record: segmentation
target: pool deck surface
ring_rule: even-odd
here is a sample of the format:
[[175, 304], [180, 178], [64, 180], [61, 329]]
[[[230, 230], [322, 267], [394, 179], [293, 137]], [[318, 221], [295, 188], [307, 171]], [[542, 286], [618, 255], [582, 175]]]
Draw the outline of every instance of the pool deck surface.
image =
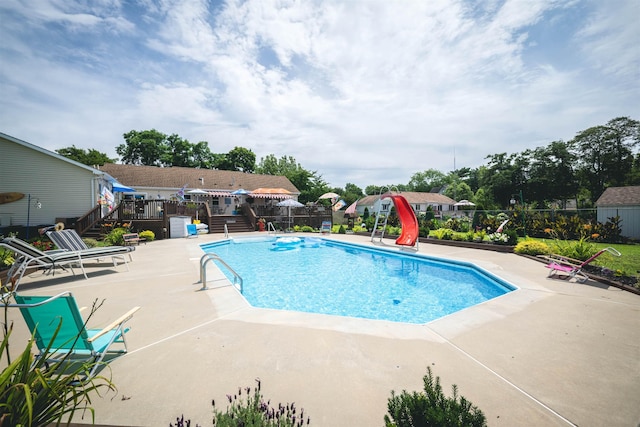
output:
[[[103, 326], [136, 305], [142, 307], [127, 324], [129, 353], [110, 362], [103, 374], [110, 375], [118, 390], [93, 400], [97, 425], [122, 426], [167, 426], [181, 415], [202, 426], [212, 426], [212, 399], [221, 410], [227, 406], [226, 394], [236, 394], [239, 387], [253, 387], [260, 377], [263, 395], [273, 404], [293, 402], [310, 417], [312, 426], [383, 426], [390, 391], [421, 391], [428, 366], [439, 377], [445, 393], [451, 396], [451, 385], [485, 413], [489, 426], [638, 426], [640, 422], [640, 296], [593, 281], [583, 284], [548, 278], [544, 264], [513, 254], [420, 243], [420, 253], [471, 262], [519, 287], [516, 291], [424, 325], [417, 325], [252, 308], [212, 264], [207, 268], [208, 290], [203, 290], [199, 280], [201, 244], [222, 239], [220, 234], [188, 239], [167, 239], [137, 246], [129, 267], [89, 266], [89, 280], [63, 272], [49, 278], [37, 271], [24, 279], [18, 292], [33, 295], [53, 295], [69, 289], [82, 306], [90, 306], [95, 299], [106, 300], [91, 320], [90, 326]], [[19, 311], [12, 309], [9, 314], [16, 327], [11, 341], [13, 352], [23, 350], [29, 333]], [[371, 244], [369, 236], [331, 235], [331, 239]], [[77, 414], [73, 422], [90, 424], [92, 419]], [[266, 233], [246, 233], [231, 237], [262, 236]], [[344, 269], [358, 269], [358, 265], [344, 265]], [[340, 271], [334, 271], [335, 279], [340, 281]]]

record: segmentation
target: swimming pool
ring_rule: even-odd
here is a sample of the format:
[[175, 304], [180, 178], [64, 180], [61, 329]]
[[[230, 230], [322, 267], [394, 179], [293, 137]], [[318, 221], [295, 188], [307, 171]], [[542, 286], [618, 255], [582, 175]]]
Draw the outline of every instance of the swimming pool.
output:
[[[440, 259], [423, 255], [316, 238], [280, 237], [232, 239], [201, 245], [203, 251], [215, 253], [243, 278], [243, 295], [251, 305], [255, 307], [422, 324], [505, 294], [516, 289], [513, 285], [469, 263]], [[228, 278], [232, 279], [231, 273], [223, 269]]]

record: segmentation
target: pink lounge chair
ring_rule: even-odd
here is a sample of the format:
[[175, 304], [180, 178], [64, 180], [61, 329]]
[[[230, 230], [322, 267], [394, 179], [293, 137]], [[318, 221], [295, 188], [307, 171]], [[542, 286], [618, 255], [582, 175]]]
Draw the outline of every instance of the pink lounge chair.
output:
[[584, 262], [559, 255], [551, 255], [550, 263], [546, 267], [550, 269], [548, 277], [552, 277], [559, 273], [567, 275], [569, 279], [574, 278], [580, 282], [584, 282], [590, 278], [582, 270], [585, 266], [589, 264], [605, 252], [609, 252], [615, 256], [621, 256], [620, 252], [610, 246], [599, 251]]

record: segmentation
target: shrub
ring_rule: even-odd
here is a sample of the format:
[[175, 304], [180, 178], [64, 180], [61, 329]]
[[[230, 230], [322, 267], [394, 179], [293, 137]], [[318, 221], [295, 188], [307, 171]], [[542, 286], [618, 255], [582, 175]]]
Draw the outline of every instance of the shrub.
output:
[[104, 242], [109, 245], [120, 245], [118, 246], [124, 245], [124, 240], [123, 235], [129, 232], [127, 228], [121, 227], [117, 227], [108, 232], [105, 237]]
[[338, 230], [338, 234], [346, 234], [346, 230], [344, 226], [345, 225], [340, 225]]
[[454, 232], [453, 230], [445, 228], [440, 228], [438, 229], [433, 231], [433, 235], [438, 239], [443, 240], [450, 240], [453, 238]]
[[[225, 396], [228, 402], [225, 412], [217, 409], [214, 400], [212, 404], [214, 412], [213, 419], [213, 427], [235, 427], [239, 426], [270, 427], [280, 426], [285, 427], [300, 427], [310, 424], [310, 418], [306, 416], [303, 408], [298, 409], [294, 403], [278, 403], [277, 408], [271, 405], [270, 400], [265, 400], [261, 392], [261, 379], [256, 379], [257, 385], [252, 391], [251, 387], [239, 388], [237, 394]], [[176, 419], [176, 427], [190, 426], [190, 420], [185, 421], [183, 416]], [[171, 422], [170, 427], [174, 426]]]
[[300, 228], [300, 231], [305, 232], [313, 232], [315, 231], [312, 226], [305, 225]]
[[488, 239], [494, 244], [507, 245], [508, 243], [509, 238], [507, 234], [503, 233], [496, 232], [488, 235]]
[[150, 242], [155, 240], [155, 234], [153, 231], [149, 230], [145, 230], [139, 233], [139, 237], [145, 239], [145, 241]]
[[483, 412], [462, 396], [458, 396], [456, 384], [452, 386], [453, 397], [447, 397], [443, 394], [439, 377], [434, 377], [429, 366], [426, 374], [423, 378], [424, 386], [424, 392], [417, 392], [409, 393], [405, 390], [399, 395], [395, 395], [394, 391], [391, 392], [391, 397], [388, 401], [388, 409], [389, 415], [384, 416], [385, 426], [390, 427], [437, 426], [474, 426], [486, 427], [486, 418]]
[[532, 255], [532, 256], [548, 254], [551, 252], [551, 248], [545, 243], [530, 239], [527, 239], [515, 245], [514, 252], [520, 254]]
[[552, 245], [552, 252], [556, 253], [556, 254], [583, 261], [587, 260], [597, 252], [597, 247], [593, 244], [588, 242], [586, 238], [582, 238], [575, 242], [559, 240], [555, 240]]

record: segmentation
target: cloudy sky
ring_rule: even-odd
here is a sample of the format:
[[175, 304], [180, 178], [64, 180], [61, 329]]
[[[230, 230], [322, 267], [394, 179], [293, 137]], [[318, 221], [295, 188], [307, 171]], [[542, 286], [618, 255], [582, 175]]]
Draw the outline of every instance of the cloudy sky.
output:
[[67, 147], [95, 148], [113, 157], [125, 131], [153, 129], [169, 134], [175, 133], [191, 142], [208, 141], [211, 152], [224, 153], [237, 146], [251, 149], [257, 155], [293, 156], [305, 169], [317, 171], [330, 185], [342, 187], [348, 182], [361, 186], [406, 183], [414, 173], [432, 168], [447, 173], [455, 167], [479, 167], [491, 153], [512, 153], [571, 138], [578, 132], [622, 115], [640, 119], [640, 0], [327, 0], [255, 0], [221, 2], [189, 0], [1, 0], [0, 11], [0, 131], [51, 150]]

